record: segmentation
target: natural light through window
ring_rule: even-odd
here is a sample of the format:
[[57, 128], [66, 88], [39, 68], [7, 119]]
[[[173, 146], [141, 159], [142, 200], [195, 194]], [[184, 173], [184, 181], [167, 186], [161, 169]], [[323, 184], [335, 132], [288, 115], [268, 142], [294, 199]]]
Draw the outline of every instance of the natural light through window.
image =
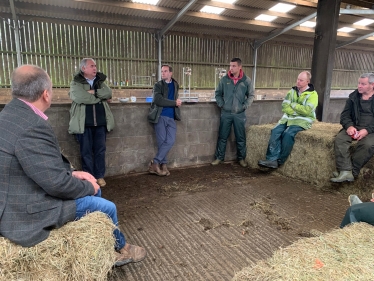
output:
[[213, 1], [226, 3], [233, 4], [238, 0], [213, 0]]
[[207, 5], [203, 7], [200, 11], [201, 12], [215, 14], [220, 14], [226, 9], [224, 8], [215, 7]]
[[314, 27], [316, 26], [316, 22], [310, 21], [305, 21], [304, 23], [300, 24], [300, 26], [313, 28]]
[[354, 23], [352, 24], [356, 25], [365, 26], [372, 24], [374, 21], [374, 20], [370, 19], [363, 19]]
[[161, 0], [132, 0], [132, 2], [145, 4], [156, 5], [157, 5], [157, 3]]
[[348, 33], [356, 29], [348, 27], [344, 27], [339, 29], [336, 31]]
[[286, 13], [295, 8], [296, 6], [296, 5], [280, 3], [277, 4], [268, 10], [276, 12]]
[[261, 21], [265, 21], [270, 22], [277, 18], [276, 16], [273, 16], [262, 14], [258, 16], [254, 19]]

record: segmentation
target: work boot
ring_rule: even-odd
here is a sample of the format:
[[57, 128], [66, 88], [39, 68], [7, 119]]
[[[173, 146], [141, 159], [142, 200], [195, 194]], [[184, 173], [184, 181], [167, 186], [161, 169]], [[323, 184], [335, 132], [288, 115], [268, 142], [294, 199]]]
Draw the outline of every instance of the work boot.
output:
[[100, 178], [98, 179], [97, 180], [97, 184], [101, 187], [102, 187], [106, 186], [106, 182], [105, 182], [104, 178]]
[[219, 159], [215, 159], [211, 164], [211, 165], [215, 166], [221, 163], [223, 161]]
[[353, 205], [362, 203], [362, 202], [357, 195], [349, 195], [348, 200], [348, 201], [351, 207]]
[[352, 173], [352, 171], [340, 171], [338, 177], [332, 178], [329, 180], [332, 182], [338, 183], [347, 181], [350, 182], [354, 181], [354, 177]]
[[143, 261], [147, 254], [146, 250], [142, 247], [133, 245], [126, 243], [126, 244], [123, 248], [119, 250], [120, 254], [131, 259], [132, 259], [132, 263]]
[[276, 160], [259, 160], [258, 163], [259, 166], [268, 168], [277, 169], [278, 167], [278, 161]]
[[153, 160], [152, 160], [149, 166], [149, 171], [151, 174], [155, 174], [159, 176], [166, 176], [166, 172], [165, 172], [161, 170], [159, 165], [158, 163], [154, 163]]
[[164, 163], [162, 164], [161, 165], [161, 170], [166, 173], [166, 176], [169, 176], [170, 174], [169, 170], [167, 169], [167, 165], [168, 164]]
[[114, 267], [118, 267], [131, 263], [133, 261], [131, 257], [129, 255], [125, 255], [121, 253], [115, 252], [116, 258], [114, 265]]
[[141, 247], [133, 245], [127, 243], [122, 249], [120, 249], [114, 266], [116, 267], [124, 265], [130, 263], [134, 263], [142, 261], [146, 257], [147, 253], [145, 249]]
[[337, 171], [333, 171], [332, 174], [334, 178], [337, 178], [339, 176], [339, 172]]
[[243, 168], [247, 167], [248, 167], [248, 166], [247, 162], [243, 159], [242, 158], [239, 162], [240, 166], [245, 167]]

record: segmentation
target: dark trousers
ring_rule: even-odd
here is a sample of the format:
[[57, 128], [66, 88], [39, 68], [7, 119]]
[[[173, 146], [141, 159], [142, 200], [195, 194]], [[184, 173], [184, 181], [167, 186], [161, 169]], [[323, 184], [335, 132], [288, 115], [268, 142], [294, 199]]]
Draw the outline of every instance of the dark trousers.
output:
[[363, 202], [365, 203], [356, 204], [348, 208], [340, 226], [342, 228], [347, 225], [351, 223], [358, 222], [365, 222], [369, 224], [374, 225], [374, 203], [372, 202]]
[[351, 156], [350, 147], [353, 140], [351, 136], [347, 135], [346, 130], [342, 129], [337, 135], [334, 142], [335, 146], [335, 153], [336, 167], [338, 171], [352, 171], [354, 176], [358, 176], [362, 167], [369, 161], [374, 154], [374, 134], [369, 134], [365, 137], [357, 142], [354, 151]]
[[266, 154], [266, 159], [272, 161], [277, 161], [281, 166], [286, 161], [291, 152], [295, 142], [295, 137], [298, 132], [304, 130], [302, 127], [294, 125], [288, 126], [285, 124], [278, 124], [272, 129], [271, 133]]
[[233, 125], [236, 142], [237, 152], [237, 159], [241, 160], [246, 158], [246, 133], [245, 129], [246, 117], [245, 112], [240, 113], [236, 114], [231, 113], [221, 112], [219, 132], [218, 140], [215, 154], [215, 158], [223, 161], [225, 157], [225, 153], [226, 149], [227, 141], [231, 131], [231, 128]]
[[76, 137], [80, 145], [80, 149], [82, 164], [82, 170], [91, 174], [96, 178], [103, 178], [105, 174], [105, 163], [106, 141], [106, 126], [99, 126], [95, 127], [85, 127], [84, 134], [76, 134]]

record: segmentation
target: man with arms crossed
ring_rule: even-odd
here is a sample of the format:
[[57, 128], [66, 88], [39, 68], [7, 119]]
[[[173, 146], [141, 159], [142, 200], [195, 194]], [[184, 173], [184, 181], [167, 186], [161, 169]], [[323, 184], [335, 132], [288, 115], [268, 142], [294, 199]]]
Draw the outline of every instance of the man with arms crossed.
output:
[[[52, 83], [47, 73], [41, 68], [31, 65], [25, 65], [18, 68], [13, 72], [11, 80], [13, 98], [0, 113], [0, 183], [0, 235], [23, 247], [31, 247], [48, 238], [51, 229], [61, 227], [66, 223], [80, 218], [89, 212], [100, 211], [107, 214], [118, 227], [117, 213], [115, 204], [100, 197], [100, 189], [94, 177], [86, 172], [72, 170], [66, 158], [61, 155], [57, 139], [51, 126], [47, 121], [48, 117], [43, 113], [50, 107], [52, 99]], [[126, 243], [125, 237], [117, 227], [114, 233], [116, 240], [115, 248], [117, 256], [115, 266], [121, 266], [128, 263], [142, 261], [145, 257], [147, 252], [143, 248]]]
[[311, 74], [307, 71], [303, 71], [298, 76], [296, 85], [288, 92], [282, 104], [282, 109], [283, 115], [276, 126], [272, 129], [266, 154], [266, 160], [262, 160], [258, 161], [258, 165], [263, 167], [276, 169], [279, 166], [284, 164], [291, 152], [295, 142], [295, 137], [298, 132], [305, 130], [310, 129], [316, 118], [315, 111], [318, 104], [318, 95], [311, 83], [310, 85]]

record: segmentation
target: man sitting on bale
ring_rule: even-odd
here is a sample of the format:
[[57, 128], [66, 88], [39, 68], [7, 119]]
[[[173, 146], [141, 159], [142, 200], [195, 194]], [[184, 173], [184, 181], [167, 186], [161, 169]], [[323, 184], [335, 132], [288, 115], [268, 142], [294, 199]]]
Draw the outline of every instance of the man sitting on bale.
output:
[[[47, 73], [41, 68], [31, 65], [25, 65], [16, 69], [12, 74], [11, 83], [13, 100], [8, 103], [0, 113], [0, 183], [0, 235], [24, 247], [31, 247], [47, 239], [52, 229], [61, 227], [66, 223], [82, 217], [89, 212], [100, 211], [108, 215], [116, 226], [118, 225], [117, 213], [115, 204], [100, 197], [100, 188], [93, 176], [87, 172], [73, 171], [67, 159], [61, 155], [58, 143], [52, 127], [47, 121], [48, 117], [43, 113], [50, 107], [52, 99], [52, 83]], [[146, 252], [144, 248], [128, 244], [120, 231], [117, 227], [113, 232], [116, 240], [115, 248], [117, 252], [115, 266], [121, 266], [128, 263], [141, 261], [145, 258]]]
[[[374, 154], [374, 101], [373, 97], [374, 77], [374, 73], [366, 73], [361, 75], [358, 81], [358, 89], [351, 93], [348, 98], [345, 106], [341, 114], [340, 123], [343, 127], [335, 138], [335, 158], [337, 171], [332, 173], [334, 177], [330, 181], [338, 183], [347, 181], [352, 182], [359, 174], [361, 169], [371, 158]], [[354, 152], [351, 154], [349, 150], [353, 140], [357, 140]]]
[[298, 76], [296, 85], [288, 92], [282, 104], [282, 111], [284, 114], [276, 126], [272, 129], [266, 154], [266, 160], [259, 160], [258, 165], [263, 167], [277, 169], [280, 165], [284, 164], [291, 152], [294, 145], [296, 134], [301, 131], [310, 129], [316, 118], [315, 111], [318, 104], [318, 96], [312, 84], [310, 84], [311, 76], [310, 72], [306, 71], [302, 71]]
[[[340, 226], [342, 228], [347, 225], [352, 223], [359, 222], [365, 222], [374, 226], [374, 199], [369, 200], [372, 202], [363, 202], [355, 195], [350, 195], [348, 199], [348, 200], [350, 204], [350, 208], [348, 208]], [[374, 197], [374, 194], [371, 196]]]

